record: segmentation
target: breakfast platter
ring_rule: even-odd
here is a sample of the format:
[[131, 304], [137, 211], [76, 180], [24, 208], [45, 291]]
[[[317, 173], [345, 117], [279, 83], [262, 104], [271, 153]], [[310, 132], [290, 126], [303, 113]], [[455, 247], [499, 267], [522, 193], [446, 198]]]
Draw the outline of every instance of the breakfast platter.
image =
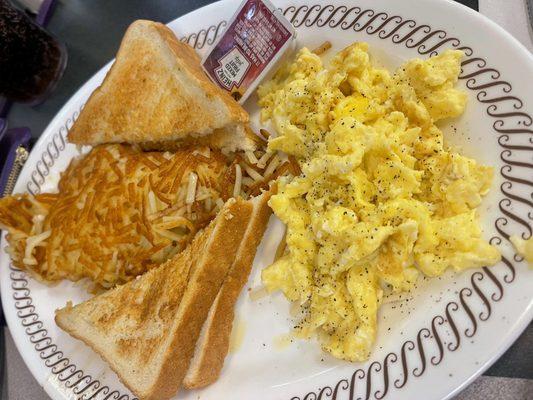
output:
[[[448, 0], [272, 1], [292, 26], [282, 26], [287, 36], [295, 29], [294, 49], [284, 60], [290, 63], [276, 74], [261, 75], [261, 85], [240, 106], [227, 96], [236, 141], [219, 132], [215, 139], [198, 139], [199, 147], [159, 151], [167, 115], [134, 113], [107, 121], [107, 127], [151, 124], [150, 135], [131, 148], [120, 145], [124, 132], [102, 139], [92, 121], [138, 104], [122, 79], [146, 53], [133, 51], [135, 44], [159, 50], [174, 32], [188, 59], [176, 69], [178, 76], [214, 48], [242, 1], [224, 0], [194, 11], [163, 26], [145, 21], [133, 23], [125, 37], [114, 68], [111, 61], [77, 91], [51, 122], [34, 147], [13, 192], [36, 197], [12, 196], [11, 210], [33, 214], [32, 235], [21, 245], [15, 231], [3, 232], [0, 253], [0, 287], [5, 316], [18, 349], [31, 372], [52, 399], [98, 399], [171, 398], [190, 399], [448, 399], [457, 394], [501, 356], [533, 319], [533, 269], [529, 267], [533, 217], [532, 189], [533, 97], [525, 79], [533, 73], [533, 56], [506, 32], [476, 12]], [[178, 359], [189, 335], [207, 341], [226, 282], [223, 272], [211, 299], [207, 300], [222, 264], [248, 263], [251, 269], [233, 278], [231, 309], [224, 354], [209, 385], [197, 383], [187, 365], [175, 386], [169, 383], [181, 367], [166, 362], [149, 391], [136, 384], [152, 373], [150, 364], [123, 367], [114, 359], [140, 361], [147, 342], [136, 342], [121, 353], [105, 344], [133, 338], [138, 325], [128, 325], [136, 307], [170, 298], [157, 312], [178, 302], [169, 327], [179, 350], [169, 348]], [[56, 208], [47, 218], [68, 233], [53, 240], [63, 254], [99, 235], [114, 235], [106, 229], [107, 217], [115, 226], [123, 189], [127, 227], [135, 223], [136, 207], [152, 209], [156, 223], [128, 232], [127, 243], [101, 241], [90, 260], [37, 260], [50, 233], [44, 230], [41, 211]], [[220, 109], [204, 115], [191, 107], [191, 116], [172, 115], [197, 134], [201, 126], [220, 124]], [[102, 329], [100, 312], [108, 306], [125, 319], [114, 338]], [[77, 220], [78, 209], [97, 201], [109, 208], [92, 219]], [[179, 296], [164, 285], [177, 271], [188, 278]], [[245, 127], [249, 113], [249, 131], [260, 132], [269, 149], [258, 148]], [[141, 70], [163, 75], [158, 63], [146, 63]], [[121, 264], [121, 254], [136, 253], [140, 245], [146, 252]], [[145, 96], [153, 88], [140, 77], [137, 83]], [[185, 163], [197, 165], [180, 184]], [[208, 321], [201, 332], [190, 312]], [[168, 104], [158, 96], [144, 99], [147, 104]], [[171, 182], [172, 195], [156, 191]], [[244, 150], [242, 155], [228, 155], [228, 147]], [[206, 209], [192, 208], [199, 196]], [[149, 192], [145, 200], [133, 201], [145, 191]], [[79, 190], [74, 200], [64, 195]], [[91, 173], [99, 179], [83, 181]], [[18, 246], [25, 246], [17, 260]], [[243, 242], [231, 242], [234, 234]]]

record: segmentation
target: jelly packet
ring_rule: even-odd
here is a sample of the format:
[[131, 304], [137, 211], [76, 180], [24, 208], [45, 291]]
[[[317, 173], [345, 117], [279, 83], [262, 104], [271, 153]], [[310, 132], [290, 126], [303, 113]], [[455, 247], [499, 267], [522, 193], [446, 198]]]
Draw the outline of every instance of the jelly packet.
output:
[[295, 38], [294, 28], [278, 9], [267, 0], [244, 0], [230, 21], [226, 29], [203, 60], [202, 65], [207, 74], [214, 82], [227, 91], [242, 104], [267, 74], [281, 59], [283, 55], [293, 42]]

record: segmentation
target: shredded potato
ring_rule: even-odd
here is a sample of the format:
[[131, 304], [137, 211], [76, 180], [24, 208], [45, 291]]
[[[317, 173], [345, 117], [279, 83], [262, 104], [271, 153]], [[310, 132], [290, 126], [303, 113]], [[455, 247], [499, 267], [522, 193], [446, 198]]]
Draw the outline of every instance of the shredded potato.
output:
[[[259, 159], [266, 161], [273, 159], [273, 154], [260, 150], [254, 153], [225, 156], [219, 151], [206, 148], [184, 148], [175, 152], [144, 152], [134, 147], [122, 145], [102, 145], [94, 148], [86, 155], [73, 160], [62, 176], [56, 194], [20, 195], [0, 199], [0, 228], [8, 230], [8, 252], [17, 267], [27, 270], [43, 281], [50, 282], [66, 279], [74, 281], [89, 277], [99, 288], [106, 289], [129, 281], [184, 249], [198, 230], [206, 226], [230, 197], [247, 197], [269, 187], [269, 179], [264, 168], [256, 165]], [[273, 165], [270, 161], [268, 171], [271, 178], [287, 170], [287, 164]]]
[[[59, 195], [22, 196], [17, 202], [9, 201], [0, 203], [0, 222], [10, 230], [9, 240], [16, 266], [26, 269], [31, 269], [45, 281], [54, 281], [66, 278], [75, 281], [87, 277], [104, 288], [126, 282], [150, 268], [166, 260], [168, 255], [182, 250], [196, 232], [208, 223], [216, 214], [218, 207], [208, 209], [195, 196], [200, 186], [211, 190], [204, 190], [204, 200], [209, 196], [216, 201], [221, 195], [220, 179], [227, 169], [227, 160], [219, 153], [201, 151], [194, 154], [190, 149], [184, 149], [168, 156], [154, 152], [143, 152], [131, 147], [120, 145], [98, 146], [84, 157], [74, 160], [63, 175], [59, 183]], [[14, 228], [25, 233], [17, 241], [11, 233]], [[190, 204], [190, 213], [186, 210], [185, 204]], [[13, 207], [9, 211], [8, 202]]]
[[236, 164], [235, 167], [236, 175], [234, 189], [233, 193], [233, 197], [237, 197], [240, 193], [241, 192], [242, 178], [242, 172], [241, 168], [239, 164]]
[[331, 42], [327, 41], [324, 42], [312, 51], [314, 54], [319, 55], [323, 54], [324, 53], [332, 47], [332, 46]]

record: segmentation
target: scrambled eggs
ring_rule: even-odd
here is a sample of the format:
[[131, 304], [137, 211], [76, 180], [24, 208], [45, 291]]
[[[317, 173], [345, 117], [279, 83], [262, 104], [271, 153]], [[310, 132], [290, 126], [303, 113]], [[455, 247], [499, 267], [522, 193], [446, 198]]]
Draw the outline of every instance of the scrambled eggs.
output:
[[413, 59], [391, 74], [386, 70], [372, 67], [366, 43], [356, 43], [338, 53], [326, 67], [318, 56], [303, 47], [293, 63], [282, 68], [271, 81], [260, 87], [258, 91], [263, 121], [270, 120], [278, 135], [269, 141], [269, 149], [282, 151], [296, 158], [302, 171], [300, 176], [279, 178], [278, 191], [269, 202], [275, 213], [287, 226], [286, 253], [262, 272], [262, 281], [269, 291], [282, 290], [288, 299], [303, 306], [305, 316], [294, 329], [299, 337], [317, 335], [324, 350], [339, 358], [355, 361], [367, 360], [376, 335], [377, 312], [384, 291], [404, 291], [412, 288], [421, 272], [428, 276], [438, 276], [448, 268], [460, 270], [494, 264], [500, 260], [500, 253], [482, 238], [476, 210], [491, 185], [493, 170], [446, 148], [443, 142], [443, 134], [436, 124], [440, 120], [461, 115], [467, 102], [467, 95], [454, 87], [460, 71], [461, 51], [448, 51], [427, 60]]

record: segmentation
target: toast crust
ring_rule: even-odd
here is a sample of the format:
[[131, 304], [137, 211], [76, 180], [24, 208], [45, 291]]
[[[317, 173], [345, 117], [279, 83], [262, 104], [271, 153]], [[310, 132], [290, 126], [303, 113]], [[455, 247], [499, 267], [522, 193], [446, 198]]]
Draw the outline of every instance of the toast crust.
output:
[[168, 346], [165, 361], [161, 366], [158, 378], [153, 384], [151, 390], [151, 395], [146, 397], [147, 400], [158, 400], [172, 397], [180, 387], [188, 369], [190, 361], [193, 356], [197, 340], [210, 308], [213, 303], [236, 254], [252, 212], [252, 205], [242, 200], [237, 200], [234, 206], [230, 206], [228, 212], [221, 216], [225, 225], [218, 240], [213, 240], [202, 256], [204, 265], [198, 278], [192, 288], [190, 281], [181, 303], [176, 321], [172, 330], [174, 334]]
[[267, 203], [271, 195], [271, 192], [264, 192], [257, 200], [252, 217], [240, 245], [233, 264], [212, 306], [203, 331], [204, 335], [200, 337], [196, 346], [195, 354], [183, 383], [184, 388], [193, 389], [204, 387], [216, 381], [223, 367], [225, 358], [228, 352], [231, 333], [233, 325], [235, 305], [242, 290], [248, 279], [256, 252], [262, 238], [272, 212]]
[[248, 124], [249, 117], [245, 110], [228, 94], [213, 83], [202, 70], [199, 57], [189, 45], [178, 40], [170, 29], [163, 24], [144, 20], [137, 20], [127, 30], [117, 54], [116, 59], [101, 85], [92, 93], [80, 115], [71, 128], [68, 135], [69, 141], [76, 144], [89, 145], [118, 142], [139, 143], [150, 141], [156, 142], [182, 139], [190, 135], [201, 136], [209, 135], [215, 130], [229, 125]]

